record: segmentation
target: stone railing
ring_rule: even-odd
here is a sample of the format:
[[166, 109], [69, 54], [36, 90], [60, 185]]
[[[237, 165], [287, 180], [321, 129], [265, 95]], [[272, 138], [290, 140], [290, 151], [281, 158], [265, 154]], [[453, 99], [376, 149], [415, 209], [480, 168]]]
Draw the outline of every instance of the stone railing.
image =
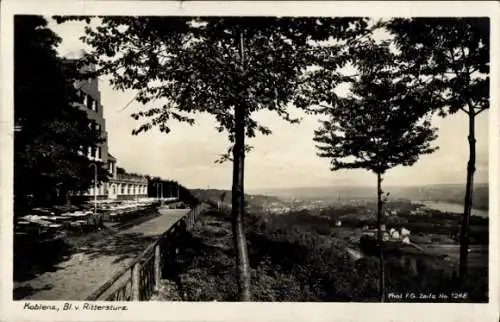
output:
[[85, 300], [89, 301], [94, 301], [98, 300], [109, 301], [147, 301], [159, 287], [162, 279], [162, 273], [165, 269], [169, 269], [163, 265], [168, 265], [172, 256], [178, 253], [183, 234], [194, 225], [199, 215], [211, 207], [205, 203], [201, 203], [193, 208], [184, 216], [173, 225], [164, 233], [140, 255], [124, 268], [115, 274], [112, 278], [102, 285]]

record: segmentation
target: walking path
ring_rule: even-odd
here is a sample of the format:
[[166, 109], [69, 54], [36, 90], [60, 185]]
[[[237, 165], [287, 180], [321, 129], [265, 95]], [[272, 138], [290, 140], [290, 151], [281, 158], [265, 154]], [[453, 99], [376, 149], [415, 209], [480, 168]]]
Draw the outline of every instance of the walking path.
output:
[[53, 269], [26, 281], [14, 283], [15, 299], [32, 300], [83, 300], [118, 271], [125, 266], [145, 249], [156, 237], [160, 235], [187, 213], [190, 209], [161, 209], [159, 216], [133, 227], [91, 242], [85, 246], [81, 246], [68, 260], [58, 263]]

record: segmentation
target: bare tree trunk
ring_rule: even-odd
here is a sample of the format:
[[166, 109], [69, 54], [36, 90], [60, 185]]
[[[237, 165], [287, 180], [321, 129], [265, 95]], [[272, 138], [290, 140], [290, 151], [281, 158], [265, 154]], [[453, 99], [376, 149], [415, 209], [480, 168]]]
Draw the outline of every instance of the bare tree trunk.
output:
[[378, 241], [380, 250], [379, 257], [380, 264], [379, 279], [379, 283], [380, 301], [385, 303], [385, 279], [384, 256], [383, 238], [382, 229], [382, 190], [381, 188], [382, 178], [380, 173], [377, 173], [377, 217], [378, 237]]
[[66, 190], [64, 190], [64, 194], [65, 204], [67, 205], [71, 205], [71, 192]]
[[472, 109], [469, 115], [469, 134], [468, 138], [469, 146], [469, 159], [467, 167], [466, 190], [464, 200], [464, 210], [461, 227], [460, 248], [459, 276], [461, 285], [464, 286], [467, 278], [468, 264], [469, 232], [470, 217], [471, 213], [473, 192], [473, 181], [475, 169], [476, 156], [475, 139], [475, 116]]
[[232, 223], [234, 242], [237, 255], [237, 274], [239, 297], [241, 301], [250, 301], [250, 274], [246, 238], [243, 226], [244, 202], [244, 123], [241, 106], [235, 108], [235, 142], [233, 150], [233, 175], [232, 198]]
[[[235, 120], [234, 124], [235, 128], [235, 141], [233, 149], [233, 174], [232, 197], [232, 225], [234, 242], [237, 259], [237, 276], [239, 297], [240, 301], [251, 301], [250, 288], [250, 269], [248, 255], [246, 238], [243, 226], [244, 204], [244, 168], [245, 146], [245, 110], [246, 106], [243, 101], [235, 106], [235, 111], [234, 116]], [[243, 44], [243, 34], [241, 33], [240, 42], [240, 55], [242, 66], [244, 65]]]

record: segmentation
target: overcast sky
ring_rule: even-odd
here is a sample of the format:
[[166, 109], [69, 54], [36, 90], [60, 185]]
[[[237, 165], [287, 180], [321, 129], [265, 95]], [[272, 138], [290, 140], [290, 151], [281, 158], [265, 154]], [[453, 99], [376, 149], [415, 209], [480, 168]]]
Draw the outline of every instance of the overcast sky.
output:
[[[131, 92], [117, 92], [109, 86], [107, 79], [103, 76], [100, 83], [100, 88], [108, 136], [109, 152], [118, 159], [118, 165], [129, 171], [175, 179], [189, 188], [209, 188], [231, 189], [232, 167], [230, 163], [220, 165], [213, 162], [227, 150], [228, 142], [226, 136], [215, 131], [215, 122], [209, 115], [199, 114], [195, 125], [172, 123], [170, 134], [164, 134], [155, 129], [138, 136], [132, 136], [131, 131], [141, 123], [130, 118], [130, 113], [142, 108], [141, 104], [134, 102], [122, 110], [135, 94]], [[260, 136], [248, 142], [255, 148], [246, 156], [245, 185], [248, 190], [262, 188], [349, 185], [376, 185], [375, 176], [364, 170], [329, 171], [329, 160], [317, 157], [312, 138], [314, 129], [318, 128], [318, 117], [307, 116], [299, 125], [291, 125], [269, 112], [260, 112], [257, 118], [274, 131], [271, 136]], [[416, 185], [465, 182], [466, 166], [468, 155], [467, 132], [467, 118], [463, 112], [443, 119], [436, 117], [433, 124], [439, 128], [439, 137], [434, 143], [441, 148], [433, 154], [424, 156], [412, 167], [398, 167], [389, 171], [384, 182], [387, 185]], [[488, 179], [488, 111], [478, 117], [476, 126], [477, 152], [477, 168], [475, 183], [485, 183]], [[58, 51], [63, 55], [86, 47], [77, 39], [83, 34], [83, 25], [75, 22], [57, 25], [48, 18], [50, 27], [64, 39]]]

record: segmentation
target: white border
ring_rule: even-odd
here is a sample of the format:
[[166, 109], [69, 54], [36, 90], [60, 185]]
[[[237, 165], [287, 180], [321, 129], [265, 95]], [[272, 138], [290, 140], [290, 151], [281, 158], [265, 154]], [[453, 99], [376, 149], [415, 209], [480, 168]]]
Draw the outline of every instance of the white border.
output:
[[[357, 320], [382, 321], [498, 321], [500, 285], [498, 275], [500, 266], [498, 252], [500, 244], [498, 211], [500, 203], [497, 197], [500, 191], [499, 168], [500, 129], [498, 125], [500, 117], [497, 105], [500, 85], [496, 72], [500, 70], [498, 59], [500, 47], [499, 34], [499, 14], [497, 1], [484, 1], [426, 2], [422, 1], [378, 2], [348, 1], [336, 2], [330, 1], [318, 2], [283, 1], [229, 2], [205, 2], [92, 1], [3, 1], [1, 16], [1, 46], [2, 104], [0, 110], [0, 146], [2, 151], [0, 179], [2, 189], [0, 194], [1, 234], [1, 273], [0, 320], [73, 321], [119, 320], [182, 321], [272, 320], [277, 321], [302, 320], [307, 321], [353, 321]], [[401, 16], [490, 16], [492, 28], [490, 134], [489, 140], [490, 224], [490, 304], [404, 304], [304, 303], [164, 303], [131, 303], [127, 312], [88, 311], [83, 313], [29, 311], [21, 309], [25, 301], [12, 301], [12, 202], [13, 108], [13, 14], [30, 14], [46, 15], [67, 14], [92, 15], [244, 15], [315, 16], [376, 16], [380, 17]], [[46, 304], [60, 304], [64, 302], [39, 301]]]

